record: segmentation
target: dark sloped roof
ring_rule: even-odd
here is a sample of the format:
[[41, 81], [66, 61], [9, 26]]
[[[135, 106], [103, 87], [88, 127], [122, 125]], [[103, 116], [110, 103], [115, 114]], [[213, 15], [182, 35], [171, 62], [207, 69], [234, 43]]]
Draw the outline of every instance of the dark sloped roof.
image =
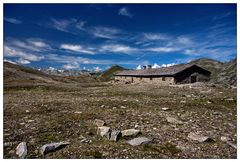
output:
[[197, 66], [198, 67], [197, 65], [183, 64], [179, 64], [181, 65], [176, 65], [168, 67], [160, 68], [151, 69], [137, 70], [125, 70], [120, 72], [114, 75], [119, 76], [171, 76], [175, 75], [180, 72], [184, 70], [193, 66]]

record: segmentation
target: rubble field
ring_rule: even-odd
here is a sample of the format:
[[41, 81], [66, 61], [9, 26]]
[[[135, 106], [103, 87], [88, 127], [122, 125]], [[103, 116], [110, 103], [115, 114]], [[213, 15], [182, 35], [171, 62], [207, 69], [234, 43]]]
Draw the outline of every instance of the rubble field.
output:
[[[15, 151], [20, 142], [26, 142], [27, 150], [26, 157], [23, 153], [24, 158], [59, 158], [64, 159], [69, 158], [73, 159], [110, 158], [119, 158], [123, 159], [128, 158], [140, 159], [145, 158], [151, 159], [206, 158], [237, 158], [237, 101], [236, 89], [228, 89], [217, 86], [200, 84], [196, 84], [183, 86], [163, 86], [151, 84], [120, 84], [105, 83], [95, 86], [71, 85], [57, 85], [22, 87], [20, 88], [12, 87], [4, 89], [3, 117], [4, 119], [3, 129], [4, 142], [4, 158], [19, 158]], [[44, 145], [54, 143], [67, 141], [67, 145], [52, 151], [43, 154], [44, 150], [40, 151]], [[115, 132], [108, 137], [103, 134], [109, 131]], [[105, 132], [98, 132], [102, 125]], [[121, 136], [121, 131], [125, 134]], [[145, 142], [137, 140], [146, 140]]]

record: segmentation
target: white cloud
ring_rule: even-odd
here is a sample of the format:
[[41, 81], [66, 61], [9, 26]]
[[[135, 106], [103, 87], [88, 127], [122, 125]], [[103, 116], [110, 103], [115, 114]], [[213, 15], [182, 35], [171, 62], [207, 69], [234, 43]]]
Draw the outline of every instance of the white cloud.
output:
[[4, 62], [8, 62], [13, 64], [17, 64], [17, 63], [13, 61], [8, 59], [4, 59]]
[[67, 44], [63, 44], [59, 47], [63, 49], [72, 51], [77, 52], [89, 54], [94, 54], [94, 52], [88, 49], [83, 48], [81, 45], [75, 45]]
[[116, 35], [120, 33], [121, 31], [119, 29], [106, 27], [94, 27], [90, 32], [96, 37], [109, 39], [113, 39], [117, 37]]
[[41, 41], [31, 41], [29, 42], [35, 46], [35, 47], [46, 48], [47, 46], [47, 48], [50, 46], [45, 43]]
[[17, 24], [22, 24], [22, 21], [19, 20], [15, 18], [9, 18], [5, 17], [4, 20], [10, 23]]
[[153, 69], [162, 67], [156, 63], [154, 63], [154, 65], [152, 67]]
[[21, 58], [16, 61], [20, 64], [29, 64], [32, 63], [28, 60], [26, 60], [22, 58]]
[[72, 22], [73, 21], [68, 20], [64, 20], [64, 19], [59, 20], [52, 18], [51, 19], [51, 27], [52, 27], [57, 30], [65, 32], [69, 32], [67, 29]]
[[141, 65], [138, 65], [136, 68], [136, 70], [141, 70]]
[[154, 52], [172, 52], [177, 51], [180, 49], [173, 47], [155, 47], [151, 48], [147, 48], [146, 50]]
[[120, 9], [118, 13], [119, 15], [126, 16], [130, 18], [134, 17], [133, 16], [132, 12], [131, 14], [128, 8], [126, 7], [124, 7]]
[[181, 44], [188, 45], [192, 44], [192, 42], [190, 38], [189, 37], [181, 36], [177, 38], [178, 42]]
[[153, 40], [169, 40], [170, 38], [171, 37], [167, 35], [162, 33], [144, 33], [143, 35], [144, 37], [142, 38], [146, 41]]
[[75, 62], [74, 62], [70, 64], [63, 65], [63, 68], [69, 70], [73, 69], [77, 69], [81, 67], [80, 66], [79, 63]]
[[85, 30], [84, 25], [85, 27], [86, 22], [84, 21], [80, 21], [76, 24], [76, 28], [80, 30]]
[[122, 53], [126, 53], [128, 54], [136, 51], [137, 49], [127, 46], [119, 44], [110, 44], [108, 45], [104, 45], [101, 47], [101, 51], [110, 52], [115, 52], [115, 53], [117, 52]]
[[43, 41], [39, 39], [31, 39], [21, 40], [12, 38], [8, 38], [7, 40], [6, 38], [5, 44], [9, 46], [16, 47], [14, 48], [19, 48], [25, 51], [34, 52], [43, 52], [43, 51], [45, 52], [51, 49], [50, 45], [47, 44]]
[[39, 61], [43, 59], [45, 57], [43, 56], [39, 56], [32, 54], [24, 52], [20, 50], [16, 49], [12, 47], [6, 46], [4, 46], [4, 56], [13, 57], [17, 57], [21, 58], [25, 60], [34, 61]]

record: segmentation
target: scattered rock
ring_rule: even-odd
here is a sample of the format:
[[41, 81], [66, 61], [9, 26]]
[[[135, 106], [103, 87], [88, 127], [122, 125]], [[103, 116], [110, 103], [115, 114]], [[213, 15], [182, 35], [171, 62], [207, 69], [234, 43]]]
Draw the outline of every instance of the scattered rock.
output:
[[28, 113], [31, 111], [27, 110], [24, 112]]
[[35, 122], [34, 121], [34, 120], [28, 120], [27, 123]]
[[127, 107], [124, 106], [119, 107], [125, 109]]
[[174, 124], [183, 124], [183, 122], [175, 118], [171, 117], [168, 117], [166, 118], [169, 123]]
[[225, 99], [225, 101], [234, 101], [234, 99], [232, 98], [229, 98]]
[[96, 119], [93, 121], [95, 122], [93, 123], [99, 127], [104, 126], [106, 124], [103, 120], [97, 119]]
[[134, 129], [129, 129], [121, 131], [122, 137], [126, 137], [133, 136], [133, 137], [137, 136], [140, 132], [140, 130]]
[[219, 139], [221, 139], [221, 141], [226, 142], [232, 140], [228, 137], [223, 136]]
[[52, 143], [43, 145], [40, 149], [40, 153], [43, 155], [47, 154], [47, 153], [55, 151], [64, 147], [66, 147], [64, 146], [71, 144], [68, 142], [60, 142], [56, 143]]
[[106, 105], [101, 105], [101, 108], [104, 108], [105, 106]]
[[207, 142], [211, 142], [214, 140], [211, 138], [206, 136], [200, 135], [201, 134], [191, 132], [191, 133], [188, 134], [188, 138], [189, 138], [195, 141], [202, 142], [200, 143]]
[[133, 146], [136, 146], [144, 144], [147, 144], [152, 141], [148, 138], [144, 137], [137, 137], [139, 138], [135, 138], [127, 141], [127, 143]]
[[213, 102], [207, 101], [208, 105], [209, 104]]
[[180, 103], [187, 103], [185, 102], [187, 101], [184, 100], [180, 101]]
[[4, 144], [4, 147], [11, 147], [16, 144], [18, 143], [16, 142], [4, 142], [3, 146]]
[[85, 138], [80, 141], [82, 143], [92, 143], [92, 140], [88, 139], [89, 138]]
[[103, 127], [98, 127], [97, 134], [98, 134], [103, 137], [106, 137], [108, 140], [110, 137], [110, 127], [102, 126]]
[[83, 113], [79, 111], [77, 111], [73, 113], [77, 114], [81, 114]]
[[223, 136], [219, 139], [221, 139], [221, 141], [225, 142], [229, 145], [236, 149], [237, 149], [237, 145], [232, 143], [233, 142], [229, 142], [232, 140], [228, 137]]
[[166, 111], [170, 109], [166, 107], [164, 107], [163, 106], [162, 110]]
[[27, 154], [27, 147], [26, 142], [21, 142], [16, 148], [16, 154], [20, 157], [18, 158], [24, 159]]
[[113, 141], [117, 141], [119, 139], [121, 132], [120, 130], [112, 130], [110, 140]]

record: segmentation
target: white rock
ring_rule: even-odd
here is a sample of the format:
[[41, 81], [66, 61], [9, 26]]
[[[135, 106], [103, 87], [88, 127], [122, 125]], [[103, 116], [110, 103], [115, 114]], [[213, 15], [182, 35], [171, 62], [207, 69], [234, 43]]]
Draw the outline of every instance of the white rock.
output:
[[214, 140], [206, 136], [200, 135], [201, 134], [191, 132], [191, 133], [188, 134], [188, 138], [193, 139], [191, 140], [197, 141], [202, 143], [205, 142], [210, 142]]
[[110, 137], [110, 127], [104, 126], [100, 127], [98, 127], [97, 134], [98, 134], [103, 137], [106, 137], [108, 140]]
[[20, 157], [18, 158], [24, 159], [27, 154], [27, 147], [26, 142], [21, 142], [16, 148], [16, 154]]
[[151, 139], [144, 137], [140, 137], [132, 139], [128, 141], [127, 142], [127, 143], [133, 146], [136, 146], [149, 143], [150, 141], [151, 143]]
[[104, 121], [99, 119], [95, 119], [94, 122], [95, 125], [99, 127], [106, 125], [105, 124], [105, 122]]
[[125, 109], [127, 107], [124, 106], [119, 107]]
[[183, 122], [175, 118], [171, 117], [168, 117], [166, 118], [169, 123], [174, 124], [183, 124]]
[[140, 130], [134, 129], [129, 129], [121, 131], [122, 135], [122, 137], [135, 136], [139, 134], [140, 132]]
[[162, 110], [167, 111], [165, 110], [169, 110], [169, 108], [165, 107], [163, 107]]

